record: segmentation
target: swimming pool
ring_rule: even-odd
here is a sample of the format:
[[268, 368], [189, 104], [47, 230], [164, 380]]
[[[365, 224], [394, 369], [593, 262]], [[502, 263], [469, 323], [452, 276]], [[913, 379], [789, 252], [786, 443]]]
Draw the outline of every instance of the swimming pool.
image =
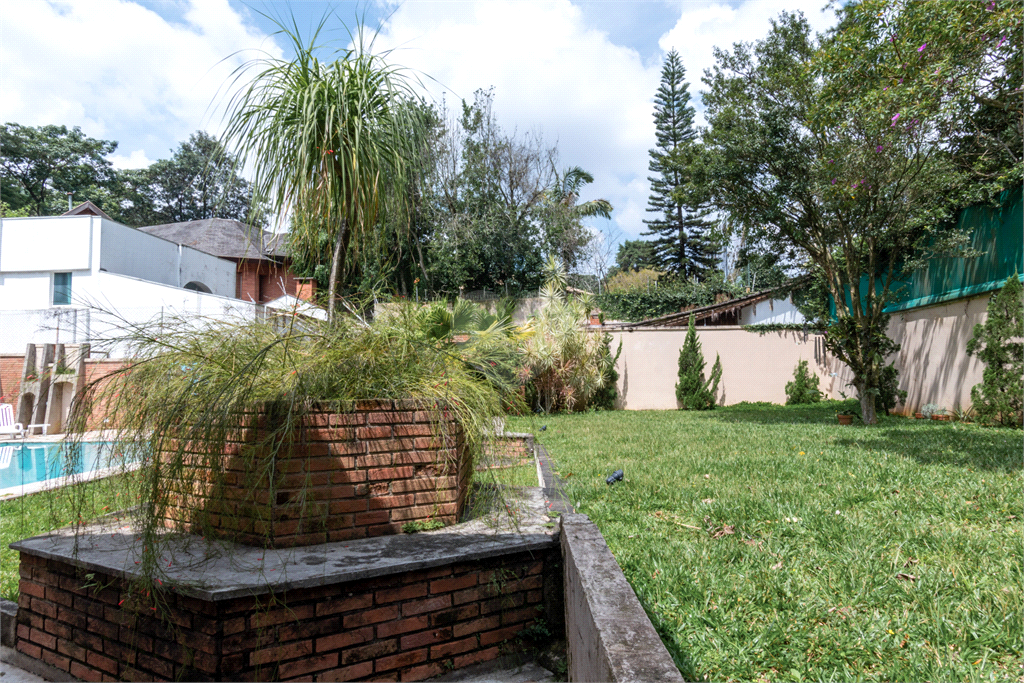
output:
[[[80, 481], [108, 474], [108, 470], [114, 463], [109, 462], [110, 442], [89, 442], [78, 444], [68, 444], [61, 442], [0, 442], [0, 499], [34, 492], [66, 483], [69, 476], [74, 481]], [[67, 457], [71, 448], [75, 449], [73, 458]]]

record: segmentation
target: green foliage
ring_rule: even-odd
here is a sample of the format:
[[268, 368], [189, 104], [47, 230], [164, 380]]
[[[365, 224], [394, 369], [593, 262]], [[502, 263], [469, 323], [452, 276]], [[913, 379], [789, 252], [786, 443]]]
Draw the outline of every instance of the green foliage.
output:
[[757, 324], [744, 325], [743, 329], [749, 332], [756, 333], [762, 336], [767, 333], [783, 331], [820, 332], [821, 330], [817, 329], [813, 323], [761, 323]]
[[609, 278], [605, 288], [608, 293], [615, 294], [637, 290], [646, 290], [656, 284], [663, 273], [647, 268], [643, 268], [639, 270], [620, 270]]
[[428, 519], [426, 520], [419, 520], [408, 522], [402, 525], [402, 532], [408, 534], [434, 530], [444, 527], [444, 523], [438, 519]]
[[678, 381], [676, 385], [676, 396], [681, 410], [710, 410], [716, 408], [717, 398], [717, 391], [722, 372], [720, 357], [716, 355], [716, 360], [709, 378], [705, 379], [704, 371], [705, 363], [700, 342], [696, 334], [693, 315], [690, 315], [688, 330], [683, 346], [680, 350], [678, 362]]
[[689, 307], [700, 307], [714, 304], [720, 294], [732, 299], [742, 293], [743, 289], [739, 284], [727, 282], [720, 272], [701, 282], [690, 280], [678, 280], [665, 283], [658, 281], [656, 286], [652, 284], [649, 289], [633, 289], [621, 292], [606, 292], [596, 297], [596, 302], [606, 317], [611, 320], [639, 321], [678, 312]]
[[1024, 291], [1018, 275], [1014, 274], [1008, 278], [1003, 287], [991, 297], [987, 310], [988, 316], [984, 324], [975, 325], [972, 338], [967, 345], [967, 353], [975, 356], [985, 364], [982, 383], [974, 386], [971, 392], [973, 404], [979, 421], [1007, 426], [1019, 426], [1024, 405], [1024, 343], [1020, 342], [1024, 334]]
[[816, 403], [822, 399], [822, 392], [818, 389], [820, 378], [808, 370], [808, 361], [800, 360], [794, 371], [794, 380], [786, 384], [785, 391], [787, 397], [786, 405], [792, 405]]
[[[1020, 580], [1021, 534], [1021, 432], [953, 423], [880, 416], [879, 427], [837, 426], [837, 401], [795, 406], [731, 405], [711, 411], [624, 411], [546, 416], [547, 431], [537, 434], [561, 472], [576, 510], [593, 519], [687, 681], [841, 681], [1004, 680], [1018, 677], [1024, 631], [1024, 587]], [[509, 418], [510, 431], [536, 431], [537, 419]], [[603, 478], [620, 466], [626, 473], [627, 483], [608, 488]]]
[[591, 406], [598, 409], [609, 410], [615, 409], [618, 398], [617, 383], [619, 376], [616, 366], [619, 357], [622, 351], [622, 344], [621, 340], [615, 355], [611, 351], [611, 345], [612, 339], [611, 335], [606, 333], [603, 337], [604, 349], [600, 362], [604, 377], [602, 387], [598, 389], [592, 397], [590, 402]]
[[66, 192], [75, 192], [79, 201], [88, 197], [87, 188], [106, 185], [114, 175], [112, 167], [105, 157], [117, 148], [117, 142], [89, 138], [77, 126], [70, 130], [65, 126], [50, 125], [38, 127], [25, 126], [15, 123], [7, 123], [0, 126], [0, 190], [6, 203], [15, 210], [28, 206], [32, 215], [41, 216], [66, 211]]
[[906, 399], [908, 394], [906, 390], [899, 389], [898, 371], [893, 362], [888, 365], [883, 367], [880, 371], [877, 401], [877, 404], [880, 409], [884, 410], [887, 415], [898, 405], [903, 403]]
[[27, 217], [31, 215], [30, 213], [31, 209], [27, 204], [17, 209], [13, 209], [5, 202], [0, 201], [0, 217], [6, 218]]
[[654, 242], [647, 240], [626, 240], [619, 245], [615, 260], [617, 272], [632, 271], [639, 271], [645, 269], [654, 269], [657, 259]]
[[715, 248], [708, 236], [711, 225], [705, 218], [709, 212], [688, 200], [685, 191], [688, 181], [688, 155], [696, 137], [693, 129], [694, 109], [689, 104], [688, 84], [685, 80], [685, 69], [676, 51], [672, 49], [667, 56], [662, 71], [661, 82], [655, 97], [656, 148], [650, 150], [651, 192], [647, 211], [655, 214], [655, 218], [643, 221], [651, 228], [644, 234], [657, 236], [651, 241], [655, 267], [683, 278], [702, 279], [715, 269]]

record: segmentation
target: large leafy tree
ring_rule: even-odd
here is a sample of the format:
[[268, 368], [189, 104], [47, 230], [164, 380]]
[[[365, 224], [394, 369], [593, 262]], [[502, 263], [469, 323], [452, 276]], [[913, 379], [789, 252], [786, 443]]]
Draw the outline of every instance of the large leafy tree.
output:
[[328, 234], [332, 243], [329, 282], [329, 314], [334, 317], [341, 279], [350, 248], [357, 249], [367, 235], [379, 229], [386, 210], [405, 210], [404, 202], [385, 202], [386, 196], [404, 197], [408, 181], [409, 160], [414, 157], [414, 142], [421, 128], [415, 118], [416, 108], [407, 105], [414, 97], [402, 71], [371, 52], [361, 28], [353, 38], [355, 47], [343, 51], [338, 59], [328, 62], [320, 61], [318, 38], [326, 21], [326, 15], [308, 42], [303, 42], [297, 31], [282, 30], [291, 40], [295, 56], [291, 61], [268, 57], [255, 63], [258, 74], [232, 98], [225, 140], [237, 155], [239, 166], [253, 165], [253, 196], [281, 215], [293, 213], [290, 249], [318, 255], [323, 234]]
[[649, 170], [654, 174], [648, 178], [652, 186], [647, 211], [655, 214], [655, 218], [643, 221], [649, 226], [649, 231], [643, 234], [657, 236], [652, 242], [659, 269], [684, 277], [702, 278], [715, 267], [714, 247], [707, 236], [711, 226], [705, 218], [708, 212], [693, 205], [681, 191], [688, 184], [690, 153], [696, 135], [693, 129], [694, 109], [689, 103], [690, 98], [684, 68], [677, 52], [673, 50], [667, 55], [662, 71], [661, 83], [655, 97], [656, 148], [650, 150]]
[[0, 129], [0, 193], [4, 202], [14, 209], [27, 206], [33, 216], [48, 215], [65, 206], [66, 192], [81, 193], [91, 187], [106, 185], [113, 176], [112, 166], [105, 156], [116, 150], [117, 142], [87, 137], [78, 126], [69, 130], [66, 126], [49, 125], [38, 127], [25, 126], [15, 123], [6, 123]]
[[731, 52], [716, 50], [717, 65], [704, 79], [710, 89], [705, 97], [710, 125], [704, 137], [706, 170], [704, 188], [731, 216], [780, 252], [791, 251], [821, 278], [834, 304], [835, 312], [821, 311], [828, 349], [851, 368], [865, 424], [877, 423], [875, 404], [886, 357], [899, 348], [885, 335], [889, 317], [884, 313], [896, 282], [931, 253], [954, 250], [963, 236], [938, 229], [951, 217], [964, 185], [942, 143], [935, 98], [922, 86], [919, 99], [890, 92], [913, 82], [926, 82], [928, 69], [921, 60], [891, 65], [885, 52], [873, 54], [855, 34], [860, 29], [852, 15], [842, 10], [840, 26], [820, 45], [801, 15], [781, 14], [766, 38], [751, 45], [736, 45]]
[[148, 220], [157, 223], [181, 222], [216, 217], [247, 221], [260, 225], [264, 223], [263, 211], [252, 203], [252, 192], [248, 182], [236, 173], [237, 162], [216, 138], [203, 131], [196, 131], [186, 141], [181, 143], [170, 159], [157, 161], [143, 172], [144, 184], [142, 191], [146, 195], [152, 215]]

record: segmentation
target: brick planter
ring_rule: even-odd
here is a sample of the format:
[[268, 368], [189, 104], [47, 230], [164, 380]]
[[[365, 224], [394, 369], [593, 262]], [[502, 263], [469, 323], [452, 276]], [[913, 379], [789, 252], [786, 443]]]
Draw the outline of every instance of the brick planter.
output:
[[130, 583], [139, 569], [133, 561], [141, 550], [134, 535], [117, 525], [82, 531], [77, 539], [69, 533], [32, 538], [13, 544], [22, 559], [16, 650], [85, 680], [419, 680], [515, 651], [532, 642], [523, 632], [543, 618], [545, 632], [558, 639], [563, 631], [561, 560], [556, 529], [549, 528], [541, 489], [526, 490], [526, 512], [519, 532], [500, 532], [482, 519], [431, 533], [377, 537], [293, 550], [214, 545], [212, 555], [196, 538], [167, 548], [168, 566], [159, 587], [160, 607], [154, 611], [145, 591]]
[[292, 441], [280, 447], [275, 458], [270, 449], [260, 444], [267, 440], [266, 413], [258, 417], [261, 427], [239, 429], [237, 440], [228, 442], [219, 472], [197, 467], [185, 481], [170, 482], [168, 488], [173, 491], [167, 513], [167, 524], [188, 531], [225, 536], [242, 543], [273, 547], [293, 547], [397, 533], [408, 523], [438, 520], [447, 525], [457, 522], [463, 511], [472, 471], [460, 424], [439, 410], [424, 410], [413, 401], [359, 401], [350, 412], [314, 411], [305, 416]]

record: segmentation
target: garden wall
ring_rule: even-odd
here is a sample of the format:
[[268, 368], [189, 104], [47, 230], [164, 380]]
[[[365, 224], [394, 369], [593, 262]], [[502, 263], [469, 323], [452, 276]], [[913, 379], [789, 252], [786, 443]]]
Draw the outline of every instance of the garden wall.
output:
[[[746, 401], [763, 401], [785, 404], [785, 384], [792, 380], [795, 367], [800, 360], [808, 361], [810, 370], [821, 378], [820, 387], [827, 392], [832, 390], [830, 373], [832, 368], [826, 355], [821, 335], [796, 331], [770, 332], [760, 335], [737, 326], [696, 327], [706, 363], [705, 372], [709, 374], [717, 353], [721, 356], [723, 372], [718, 394], [718, 404], [728, 405]], [[659, 409], [676, 409], [675, 385], [677, 381], [678, 357], [688, 330], [684, 328], [641, 328], [610, 331], [613, 339], [611, 347], [614, 352], [621, 340], [622, 350], [617, 366], [619, 374], [618, 388], [620, 407], [630, 410]]]
[[161, 602], [155, 606], [142, 589], [129, 583], [137, 569], [130, 559], [137, 552], [132, 535], [105, 528], [75, 539], [71, 535], [31, 538], [14, 545], [21, 553], [17, 651], [85, 680], [420, 680], [521, 649], [537, 633], [562, 638], [561, 562], [556, 531], [547, 527], [538, 488], [528, 506], [537, 512], [535, 520], [524, 520], [520, 533], [498, 532], [482, 523], [470, 523], [431, 533], [381, 537], [285, 551], [264, 550], [239, 546], [199, 558], [200, 542], [171, 551], [174, 562], [162, 579]]

